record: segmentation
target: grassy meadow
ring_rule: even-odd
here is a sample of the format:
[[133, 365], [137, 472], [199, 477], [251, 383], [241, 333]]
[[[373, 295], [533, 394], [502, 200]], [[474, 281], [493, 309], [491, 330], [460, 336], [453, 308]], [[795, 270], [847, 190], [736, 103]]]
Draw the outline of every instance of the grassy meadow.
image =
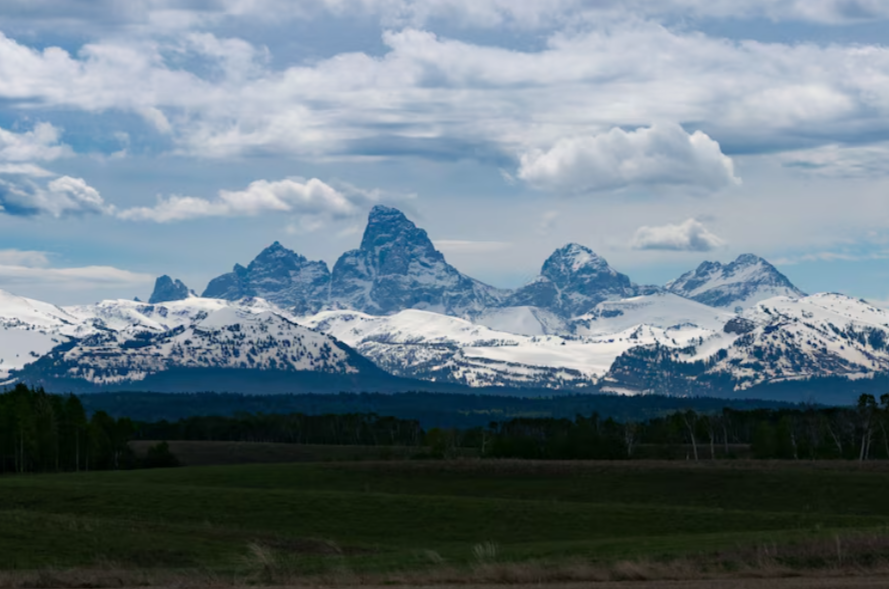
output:
[[545, 462], [480, 460], [394, 461], [232, 465], [148, 470], [0, 477], [0, 570], [13, 571], [114, 567], [121, 570], [191, 571], [223, 578], [275, 582], [286, 576], [344, 575], [379, 579], [444, 570], [469, 573], [481, 566], [532, 565], [553, 570], [570, 565], [608, 567], [623, 562], [665, 563], [688, 558], [711, 570], [755, 566], [766, 554], [770, 564], [793, 569], [878, 564], [889, 547], [888, 467], [842, 463], [798, 464], [742, 461], [698, 464], [682, 462]]

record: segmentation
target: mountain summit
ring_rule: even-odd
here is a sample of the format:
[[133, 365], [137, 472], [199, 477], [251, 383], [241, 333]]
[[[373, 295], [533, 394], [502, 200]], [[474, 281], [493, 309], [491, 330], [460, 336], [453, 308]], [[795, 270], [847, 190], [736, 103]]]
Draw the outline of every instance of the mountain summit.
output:
[[149, 300], [149, 304], [156, 304], [173, 301], [184, 300], [194, 295], [181, 280], [173, 279], [169, 275], [164, 275], [156, 279], [154, 290]]
[[325, 261], [310, 261], [303, 256], [286, 248], [277, 241], [264, 249], [246, 268], [236, 263], [232, 272], [213, 279], [207, 287], [202, 296], [212, 298], [231, 300], [239, 300], [246, 297], [260, 297], [300, 314], [313, 313], [321, 309], [326, 303], [330, 273]]
[[685, 274], [664, 286], [668, 291], [710, 306], [734, 309], [745, 309], [767, 299], [778, 296], [786, 296], [792, 298], [801, 298], [807, 295], [794, 286], [788, 279], [766, 260], [752, 254], [743, 254], [729, 264], [722, 264], [718, 262], [704, 262], [695, 270]]
[[431, 310], [458, 316], [471, 316], [497, 304], [502, 296], [497, 290], [462, 274], [446, 262], [442, 253], [435, 249], [425, 230], [419, 228], [397, 209], [378, 205], [370, 211], [368, 222], [359, 248], [343, 254], [335, 264], [331, 278], [330, 299], [331, 305], [376, 314], [388, 314], [411, 308]]
[[546, 309], [566, 318], [578, 316], [590, 311], [599, 303], [609, 300], [633, 297], [643, 293], [639, 286], [632, 283], [629, 277], [611, 268], [607, 261], [590, 249], [580, 244], [570, 243], [555, 251], [543, 264], [540, 275], [533, 281], [515, 292], [507, 301], [506, 306], [532, 306]]

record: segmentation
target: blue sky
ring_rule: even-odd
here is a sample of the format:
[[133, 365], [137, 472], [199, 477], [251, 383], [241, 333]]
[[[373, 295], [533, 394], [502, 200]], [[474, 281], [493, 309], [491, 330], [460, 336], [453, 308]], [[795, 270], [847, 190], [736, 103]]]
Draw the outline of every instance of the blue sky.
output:
[[551, 251], [571, 240], [590, 246], [639, 283], [662, 283], [708, 260], [727, 261], [746, 251], [765, 256], [807, 292], [836, 291], [877, 301], [889, 300], [889, 4], [876, 0], [524, 0], [4, 0], [0, 13], [0, 288], [62, 304], [148, 295], [155, 276], [166, 272], [200, 292], [210, 279], [251, 258], [275, 239], [311, 258], [333, 263], [340, 253], [357, 246], [367, 211], [378, 202], [404, 208], [459, 269], [496, 286], [512, 287], [532, 278]]

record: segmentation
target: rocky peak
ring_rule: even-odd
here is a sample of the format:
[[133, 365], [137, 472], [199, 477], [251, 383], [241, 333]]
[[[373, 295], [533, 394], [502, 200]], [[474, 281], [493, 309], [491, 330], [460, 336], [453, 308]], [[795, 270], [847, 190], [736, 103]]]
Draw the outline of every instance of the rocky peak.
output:
[[239, 264], [235, 265], [232, 272], [218, 277], [212, 280], [203, 294], [205, 297], [229, 300], [238, 300], [250, 297], [260, 297], [298, 313], [314, 313], [326, 304], [330, 273], [326, 263], [322, 261], [310, 261], [306, 258], [276, 242], [262, 250], [246, 268]]
[[575, 275], [595, 275], [606, 274], [615, 277], [618, 273], [611, 268], [605, 260], [589, 248], [579, 244], [571, 243], [555, 251], [544, 263], [540, 274], [558, 284], [563, 284], [571, 281]]
[[445, 263], [443, 254], [437, 251], [425, 230], [419, 228], [397, 209], [378, 205], [371, 210], [359, 250], [372, 255], [375, 268], [381, 275], [406, 274], [410, 269], [410, 260], [414, 258], [422, 258], [430, 264]]
[[426, 231], [418, 227], [397, 209], [378, 205], [369, 212], [368, 223], [359, 248], [343, 254], [334, 266], [331, 279], [331, 301], [335, 306], [359, 310], [374, 314], [385, 314], [412, 308], [427, 309], [460, 316], [468, 316], [500, 301], [496, 290], [465, 276], [447, 263], [443, 255], [435, 248]]
[[573, 242], [556, 250], [543, 264], [540, 276], [532, 282], [516, 291], [507, 301], [507, 306], [533, 306], [546, 309], [566, 318], [570, 318], [588, 313], [598, 304], [606, 300], [632, 297], [640, 294], [639, 287], [633, 284], [627, 276], [619, 273], [609, 266], [606, 260], [587, 247]]
[[739, 309], [747, 308], [763, 300], [777, 296], [796, 298], [805, 297], [804, 293], [793, 285], [790, 280], [764, 259], [753, 254], [742, 254], [728, 264], [708, 261], [703, 263], [695, 270], [687, 273], [666, 285], [666, 290], [711, 306]]
[[149, 300], [149, 304], [156, 304], [187, 299], [193, 294], [180, 279], [172, 279], [169, 275], [164, 275], [156, 279], [154, 290]]

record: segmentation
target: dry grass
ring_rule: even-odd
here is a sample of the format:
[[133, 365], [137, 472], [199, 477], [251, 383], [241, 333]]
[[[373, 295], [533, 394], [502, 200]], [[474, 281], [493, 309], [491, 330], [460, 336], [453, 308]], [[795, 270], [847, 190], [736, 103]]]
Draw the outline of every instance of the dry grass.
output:
[[[329, 563], [325, 572], [308, 575], [300, 570], [299, 555], [256, 542], [247, 545], [237, 574], [223, 576], [198, 570], [165, 571], [129, 569], [110, 563], [90, 569], [50, 570], [22, 573], [0, 573], [0, 589], [74, 589], [128, 587], [196, 588], [258, 586], [345, 587], [373, 587], [392, 586], [413, 587], [534, 586], [579, 584], [630, 587], [690, 586], [697, 583], [718, 582], [716, 586], [737, 587], [759, 586], [792, 587], [815, 586], [815, 579], [860, 579], [867, 587], [889, 586], [889, 536], [853, 535], [784, 546], [764, 545], [727, 552], [661, 561], [631, 560], [603, 563], [580, 559], [557, 562], [498, 562], [498, 546], [489, 542], [470, 547], [477, 563], [469, 567], [451, 566], [435, 552], [421, 551], [418, 555], [424, 568], [412, 571], [361, 574], [350, 570], [345, 559], [335, 544], [329, 543]], [[824, 586], [858, 587], [854, 583], [843, 581]]]

